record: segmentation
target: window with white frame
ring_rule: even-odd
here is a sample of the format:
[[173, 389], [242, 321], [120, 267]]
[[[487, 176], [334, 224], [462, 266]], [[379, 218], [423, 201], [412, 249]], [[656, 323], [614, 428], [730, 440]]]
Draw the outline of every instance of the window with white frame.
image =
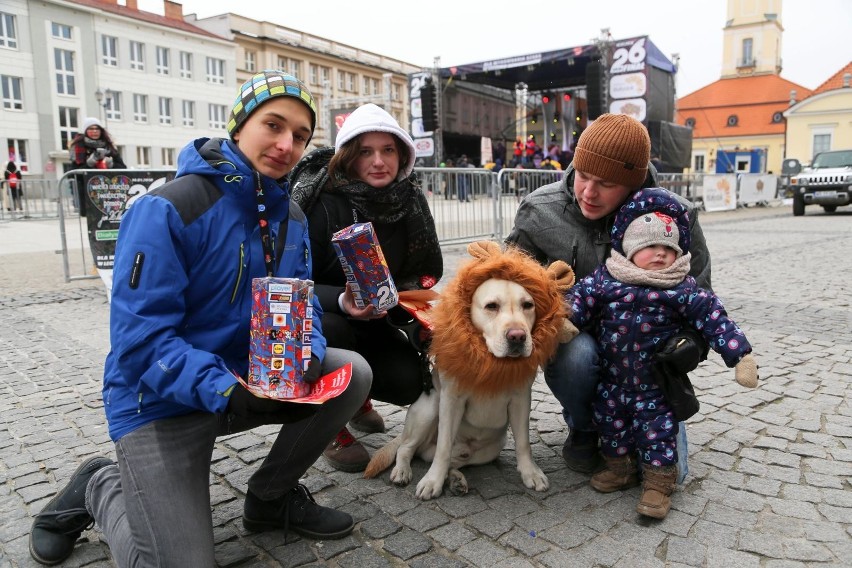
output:
[[392, 83], [392, 99], [395, 101], [399, 101], [401, 98], [401, 89], [399, 84], [394, 83], [393, 85]]
[[371, 95], [376, 95], [380, 94], [380, 80], [375, 78], [374, 77], [371, 81], [372, 91]]
[[161, 161], [163, 166], [175, 167], [175, 149], [171, 148], [161, 148]]
[[206, 59], [207, 81], [210, 83], [225, 84], [225, 62], [223, 59], [208, 57]]
[[813, 145], [812, 156], [816, 156], [818, 153], [831, 150], [832, 134], [827, 132], [822, 132], [813, 134]]
[[227, 114], [226, 105], [209, 104], [209, 127], [212, 129], [224, 129], [226, 126]]
[[181, 51], [180, 54], [180, 77], [186, 79], [192, 79], [193, 71], [193, 58], [192, 53]]
[[0, 47], [4, 47], [8, 48], [17, 49], [18, 45], [18, 42], [16, 30], [16, 17], [11, 14], [0, 12]]
[[137, 41], [130, 41], [130, 68], [134, 70], [145, 71], [145, 59], [144, 55], [145, 49], [145, 44]]
[[23, 110], [22, 83], [22, 78], [5, 75], [0, 75], [0, 83], [2, 83], [2, 98], [3, 108], [9, 110]]
[[9, 159], [15, 161], [20, 171], [25, 172], [29, 171], [28, 162], [28, 153], [27, 140], [23, 139], [16, 139], [8, 138], [8, 143]]
[[102, 63], [107, 66], [118, 67], [118, 41], [117, 37], [102, 35], [101, 39], [102, 59]]
[[287, 69], [289, 73], [301, 79], [300, 74], [300, 61], [293, 59], [289, 59]]
[[150, 167], [151, 148], [143, 146], [136, 146], [136, 162], [138, 167]]
[[309, 64], [309, 81], [311, 85], [319, 85], [319, 70], [317, 65], [313, 64]]
[[753, 38], [746, 38], [742, 40], [742, 55], [741, 66], [750, 66], [754, 65], [753, 44]]
[[167, 97], [159, 97], [159, 123], [162, 125], [172, 125], [172, 99]]
[[337, 75], [338, 79], [337, 84], [337, 89], [340, 91], [344, 91], [346, 86], [346, 80], [345, 76], [346, 74], [343, 70], [338, 70]]
[[256, 68], [256, 63], [257, 55], [255, 51], [245, 51], [245, 69], [249, 72], [255, 72]]
[[347, 81], [346, 84], [346, 90], [350, 92], [357, 92], [356, 87], [356, 75], [353, 73], [347, 73], [346, 76]]
[[182, 116], [183, 126], [189, 127], [193, 127], [195, 124], [195, 104], [193, 101], [185, 100], [182, 103]]
[[139, 123], [148, 123], [148, 99], [147, 95], [137, 94], [133, 94], [133, 121]]
[[330, 84], [330, 79], [331, 69], [325, 66], [321, 66], [320, 69], [321, 80], [321, 84], [324, 85], [327, 83]]
[[157, 66], [156, 70], [159, 75], [170, 75], [170, 49], [162, 46], [157, 46], [156, 50]]
[[696, 173], [700, 173], [705, 171], [705, 154], [695, 154], [694, 159], [693, 169]]
[[72, 39], [72, 30], [71, 26], [55, 22], [51, 22], [51, 32], [53, 37], [59, 39], [63, 39], [68, 40]]
[[106, 94], [104, 104], [107, 120], [122, 120], [122, 115], [121, 94], [122, 93], [110, 90]]
[[62, 148], [67, 150], [70, 142], [79, 131], [79, 110], [76, 108], [59, 106], [58, 110], [59, 116], [59, 130]]
[[278, 55], [276, 59], [277, 65], [276, 64], [277, 69], [285, 70], [289, 69], [287, 67], [287, 58], [283, 56], [279, 55]]
[[72, 95], [76, 95], [76, 88], [74, 70], [74, 52], [67, 50], [56, 48], [54, 50], [54, 59], [56, 74], [56, 92], [59, 94]]

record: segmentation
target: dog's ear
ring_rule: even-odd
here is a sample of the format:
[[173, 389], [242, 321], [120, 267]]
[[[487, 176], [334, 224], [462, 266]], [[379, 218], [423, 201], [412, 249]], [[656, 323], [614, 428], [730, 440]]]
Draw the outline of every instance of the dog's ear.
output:
[[481, 240], [482, 241], [473, 242], [468, 245], [468, 253], [475, 258], [480, 259], [484, 259], [501, 254], [501, 248], [499, 244], [493, 241]]
[[571, 266], [561, 260], [556, 260], [547, 267], [547, 272], [551, 278], [555, 280], [559, 291], [563, 293], [568, 291], [575, 284], [575, 277], [574, 272]]

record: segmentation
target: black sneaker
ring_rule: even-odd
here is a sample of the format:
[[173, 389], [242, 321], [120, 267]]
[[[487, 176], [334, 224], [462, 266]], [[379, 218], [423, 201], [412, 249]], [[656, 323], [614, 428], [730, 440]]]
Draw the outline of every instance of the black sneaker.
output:
[[307, 488], [303, 484], [299, 484], [283, 497], [270, 501], [264, 501], [256, 497], [249, 491], [246, 495], [243, 519], [245, 529], [252, 532], [262, 532], [282, 528], [285, 532], [285, 539], [288, 530], [292, 530], [298, 534], [313, 539], [340, 539], [350, 534], [354, 527], [354, 520], [349, 514], [318, 505]]
[[569, 469], [582, 473], [590, 474], [602, 470], [604, 463], [599, 450], [599, 437], [597, 431], [582, 431], [571, 429], [563, 445], [562, 451], [562, 455]]
[[46, 565], [53, 565], [61, 563], [70, 556], [77, 540], [83, 531], [92, 527], [95, 521], [85, 507], [85, 494], [87, 485], [94, 473], [106, 466], [113, 465], [113, 461], [103, 457], [92, 457], [79, 466], [72, 475], [68, 483], [36, 516], [30, 533], [29, 548], [31, 556], [40, 563]]

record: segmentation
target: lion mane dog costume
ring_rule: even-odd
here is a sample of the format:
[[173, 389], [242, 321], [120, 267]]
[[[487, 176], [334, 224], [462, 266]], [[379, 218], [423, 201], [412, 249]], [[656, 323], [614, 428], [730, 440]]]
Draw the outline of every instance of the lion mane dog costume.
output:
[[411, 460], [415, 455], [432, 463], [428, 472], [417, 485], [416, 497], [425, 500], [439, 496], [448, 477], [451, 493], [464, 494], [468, 491], [467, 481], [459, 470], [462, 466], [487, 463], [496, 459], [505, 446], [508, 428], [512, 427], [519, 471], [526, 487], [542, 492], [550, 486], [547, 477], [533, 461], [529, 437], [529, 421], [532, 386], [539, 368], [547, 363], [560, 342], [570, 341], [578, 332], [568, 319], [569, 311], [564, 295], [574, 282], [573, 270], [566, 263], [558, 261], [545, 268], [519, 249], [512, 247], [503, 250], [496, 242], [480, 241], [469, 245], [468, 251], [473, 258], [462, 265], [443, 291], [431, 313], [433, 328], [429, 354], [433, 362], [433, 389], [422, 394], [408, 409], [403, 432], [375, 453], [365, 472], [365, 478], [373, 478], [396, 462], [389, 479], [397, 485], [407, 485], [412, 479]]

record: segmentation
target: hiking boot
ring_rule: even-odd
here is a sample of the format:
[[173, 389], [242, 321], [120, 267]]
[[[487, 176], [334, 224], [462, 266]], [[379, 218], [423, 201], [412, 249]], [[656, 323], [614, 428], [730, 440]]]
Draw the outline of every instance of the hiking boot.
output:
[[351, 473], [364, 471], [370, 460], [370, 456], [362, 444], [354, 438], [345, 426], [328, 445], [323, 452], [323, 456], [329, 464], [337, 470]]
[[350, 426], [359, 431], [366, 433], [381, 433], [385, 432], [385, 425], [382, 417], [373, 407], [369, 397], [349, 422]]
[[94, 519], [85, 507], [85, 496], [88, 482], [95, 473], [106, 466], [113, 465], [113, 461], [103, 457], [92, 457], [82, 463], [72, 475], [66, 486], [54, 496], [35, 517], [30, 534], [29, 547], [31, 556], [41, 564], [52, 565], [61, 563], [70, 556], [78, 539], [83, 531], [93, 527]]
[[599, 451], [599, 439], [597, 431], [580, 431], [572, 428], [563, 445], [562, 451], [562, 455], [569, 469], [582, 473], [593, 473], [600, 470], [603, 466], [603, 461]]
[[626, 489], [639, 485], [637, 466], [637, 462], [633, 457], [629, 456], [609, 457], [605, 457], [606, 468], [592, 476], [590, 483], [595, 490], [604, 493], [609, 493]]
[[664, 519], [669, 511], [671, 504], [671, 496], [675, 487], [677, 476], [677, 469], [675, 465], [662, 467], [643, 464], [643, 492], [636, 511], [643, 515], [658, 519]]
[[351, 533], [354, 527], [354, 520], [349, 514], [317, 504], [310, 492], [304, 485], [299, 484], [284, 496], [270, 501], [264, 501], [255, 496], [250, 490], [247, 492], [244, 506], [243, 525], [246, 530], [253, 532], [262, 532], [281, 528], [285, 530], [285, 539], [289, 530], [306, 537], [314, 539], [340, 539]]

